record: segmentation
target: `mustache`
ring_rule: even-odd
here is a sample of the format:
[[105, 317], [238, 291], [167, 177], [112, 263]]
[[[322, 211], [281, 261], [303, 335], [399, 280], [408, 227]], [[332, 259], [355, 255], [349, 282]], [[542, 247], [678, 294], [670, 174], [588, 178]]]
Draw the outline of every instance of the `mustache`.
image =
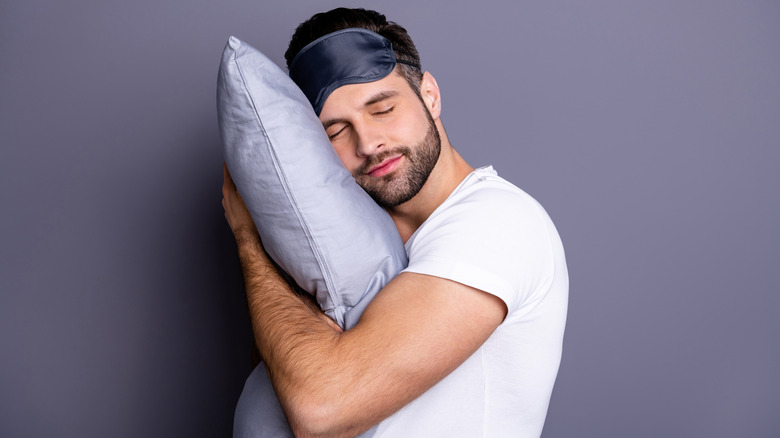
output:
[[400, 146], [394, 149], [384, 151], [375, 155], [370, 156], [364, 163], [355, 170], [354, 175], [355, 176], [363, 175], [367, 173], [369, 169], [379, 164], [389, 157], [397, 155], [402, 155], [406, 156], [408, 160], [411, 160], [411, 148], [404, 146]]

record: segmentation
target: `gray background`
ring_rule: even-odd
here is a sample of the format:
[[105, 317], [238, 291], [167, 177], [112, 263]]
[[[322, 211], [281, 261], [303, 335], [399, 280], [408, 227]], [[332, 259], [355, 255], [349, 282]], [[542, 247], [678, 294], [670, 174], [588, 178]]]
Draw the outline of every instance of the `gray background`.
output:
[[[548, 2], [396, 0], [345, 4], [376, 7], [406, 27], [419, 46], [424, 66], [435, 74], [444, 95], [443, 121], [454, 144], [474, 167], [493, 163], [501, 174], [536, 197], [554, 218], [566, 247], [571, 279], [570, 309], [563, 360], [545, 428], [544, 437], [780, 437], [780, 333], [778, 176], [780, 121], [780, 5], [767, 1], [566, 1]], [[0, 7], [0, 436], [7, 437], [213, 437], [230, 435], [233, 408], [249, 369], [250, 337], [234, 244], [220, 209], [221, 159], [215, 112], [215, 79], [221, 51], [231, 33], [251, 43], [280, 63], [293, 27], [313, 13], [338, 5], [334, 2], [184, 1], [2, 1]]]

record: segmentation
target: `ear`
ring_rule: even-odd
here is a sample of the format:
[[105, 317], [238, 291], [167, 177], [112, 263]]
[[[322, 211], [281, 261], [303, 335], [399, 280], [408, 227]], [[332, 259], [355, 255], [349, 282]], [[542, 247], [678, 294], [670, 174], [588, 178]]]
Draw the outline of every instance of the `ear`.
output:
[[433, 119], [436, 120], [441, 116], [441, 97], [438, 85], [434, 77], [427, 70], [423, 75], [420, 87], [420, 94], [425, 104]]

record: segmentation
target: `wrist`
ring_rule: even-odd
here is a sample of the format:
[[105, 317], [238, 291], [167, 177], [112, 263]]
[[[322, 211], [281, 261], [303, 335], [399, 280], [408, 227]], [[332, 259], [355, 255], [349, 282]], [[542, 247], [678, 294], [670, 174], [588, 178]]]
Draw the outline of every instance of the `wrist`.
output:
[[259, 234], [255, 226], [253, 225], [243, 225], [236, 228], [232, 230], [237, 243], [259, 242], [260, 240]]
[[238, 250], [239, 258], [243, 264], [256, 265], [259, 263], [266, 265], [272, 264], [269, 257], [264, 249], [257, 229], [253, 226], [243, 226], [233, 230]]

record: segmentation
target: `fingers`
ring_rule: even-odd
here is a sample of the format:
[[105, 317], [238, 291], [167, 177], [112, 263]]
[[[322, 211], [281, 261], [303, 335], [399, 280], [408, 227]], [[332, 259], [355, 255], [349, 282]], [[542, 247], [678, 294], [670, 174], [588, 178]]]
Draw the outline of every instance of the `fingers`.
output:
[[223, 186], [223, 198], [227, 197], [227, 195], [234, 195], [237, 199], [241, 200], [242, 198], [234, 182], [231, 177], [228, 169], [226, 163], [223, 162], [223, 175], [224, 179]]
[[225, 212], [225, 216], [229, 217], [228, 213], [231, 196], [236, 193], [236, 189], [228, 170], [226, 163], [223, 162], [223, 182], [222, 193], [223, 197], [221, 203]]
[[223, 162], [223, 174], [225, 181], [230, 181], [230, 183], [233, 183], [232, 179], [229, 172], [228, 168], [225, 162]]
[[235, 190], [235, 185], [231, 177], [227, 167], [226, 163], [223, 162], [223, 193], [224, 195], [226, 189], [231, 189]]
[[228, 223], [235, 234], [239, 230], [246, 228], [254, 228], [254, 223], [249, 212], [232, 179], [226, 165], [223, 162], [223, 172], [224, 180], [222, 190], [222, 206]]

